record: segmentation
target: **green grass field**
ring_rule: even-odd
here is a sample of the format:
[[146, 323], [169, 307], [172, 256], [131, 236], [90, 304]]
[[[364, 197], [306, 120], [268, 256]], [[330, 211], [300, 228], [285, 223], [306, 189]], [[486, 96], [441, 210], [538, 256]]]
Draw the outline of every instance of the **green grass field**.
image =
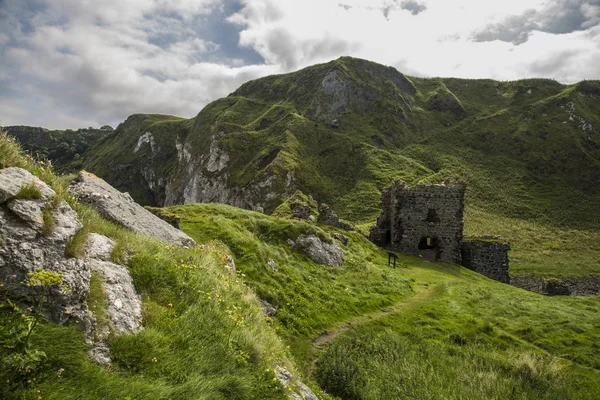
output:
[[[600, 338], [599, 297], [546, 297], [496, 282], [458, 266], [443, 263], [433, 264], [416, 257], [400, 255], [397, 269], [387, 267], [387, 255], [358, 234], [349, 234], [350, 244], [342, 249], [347, 261], [341, 268], [317, 265], [285, 244], [286, 239], [310, 232], [326, 238], [337, 230], [329, 227], [273, 217], [216, 204], [196, 204], [168, 208], [182, 217], [182, 229], [200, 242], [216, 237], [227, 245], [235, 256], [238, 270], [261, 297], [281, 307], [273, 322], [275, 327], [289, 345], [299, 369], [329, 394], [345, 399], [503, 399], [508, 398], [595, 399], [600, 387], [600, 349], [597, 343]], [[542, 266], [544, 254], [528, 248], [531, 243], [525, 239], [516, 251]], [[269, 271], [266, 264], [269, 259], [275, 260], [280, 272]], [[526, 224], [532, 235], [544, 235], [544, 231]], [[473, 217], [483, 222], [488, 216], [482, 213]], [[511, 227], [510, 220], [497, 225]]]

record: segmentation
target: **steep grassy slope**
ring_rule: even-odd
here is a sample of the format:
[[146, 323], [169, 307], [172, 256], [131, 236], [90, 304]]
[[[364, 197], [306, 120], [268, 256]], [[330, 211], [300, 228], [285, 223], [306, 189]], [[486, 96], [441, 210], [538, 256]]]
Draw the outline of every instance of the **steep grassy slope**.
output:
[[[273, 325], [287, 342], [305, 375], [310, 375], [329, 393], [344, 399], [478, 399], [535, 398], [560, 399], [595, 399], [600, 388], [599, 339], [598, 297], [546, 297], [492, 281], [461, 267], [441, 263], [433, 264], [416, 257], [400, 255], [397, 269], [387, 267], [387, 254], [358, 234], [349, 234], [349, 245], [342, 247], [346, 260], [340, 268], [318, 265], [289, 247], [285, 241], [310, 232], [329, 241], [335, 233], [348, 233], [325, 226], [278, 218], [217, 204], [196, 204], [168, 208], [181, 217], [182, 229], [200, 243], [215, 237], [228, 245], [236, 259], [238, 270], [261, 298], [280, 308], [273, 320]], [[269, 260], [275, 261], [276, 272], [268, 266]]]
[[[109, 236], [118, 243], [112, 256], [115, 261], [128, 265], [136, 289], [142, 296], [144, 328], [141, 332], [126, 336], [111, 336], [108, 342], [114, 363], [109, 367], [97, 366], [86, 354], [90, 346], [85, 343], [83, 335], [76, 327], [42, 323], [33, 330], [30, 347], [23, 353], [16, 346], [28, 333], [27, 316], [31, 311], [13, 306], [0, 285], [0, 399], [223, 399], [284, 399], [288, 397], [283, 387], [276, 379], [274, 370], [278, 365], [293, 369], [286, 355], [287, 351], [263, 315], [255, 296], [241, 281], [230, 274], [224, 266], [230, 251], [221, 242], [211, 241], [202, 248], [185, 249], [168, 246], [109, 223], [92, 210], [77, 203], [66, 195], [68, 179], [55, 176], [47, 165], [24, 156], [14, 142], [0, 133], [0, 168], [15, 166], [27, 169], [54, 187], [59, 195], [67, 198], [78, 214], [84, 225], [67, 250], [72, 256], [79, 256], [87, 233], [96, 232]], [[106, 304], [102, 287], [97, 279], [93, 278], [88, 303], [101, 324]], [[43, 351], [47, 358], [36, 359], [29, 356]]]

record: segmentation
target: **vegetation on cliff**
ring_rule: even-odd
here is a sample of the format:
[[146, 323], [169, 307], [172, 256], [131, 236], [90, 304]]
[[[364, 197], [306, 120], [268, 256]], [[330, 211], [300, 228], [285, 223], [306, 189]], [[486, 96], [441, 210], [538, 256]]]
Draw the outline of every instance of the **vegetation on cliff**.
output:
[[[67, 249], [70, 256], [82, 257], [85, 236], [93, 231], [108, 236], [117, 242], [112, 259], [128, 266], [137, 292], [142, 296], [144, 328], [140, 333], [109, 337], [108, 344], [112, 354], [112, 366], [106, 367], [94, 363], [87, 353], [90, 346], [85, 342], [83, 333], [74, 326], [61, 326], [41, 321], [28, 339], [27, 351], [32, 354], [44, 353], [46, 358], [30, 359], [27, 364], [11, 362], [20, 342], [29, 331], [28, 325], [30, 310], [13, 306], [21, 299], [10, 299], [0, 285], [0, 397], [4, 399], [128, 399], [281, 399], [287, 397], [286, 391], [276, 378], [275, 368], [279, 366], [293, 370], [285, 348], [265, 317], [255, 296], [244, 284], [242, 278], [233, 276], [225, 266], [230, 252], [222, 242], [212, 240], [197, 248], [189, 249], [168, 246], [110, 223], [89, 208], [77, 203], [67, 195], [68, 177], [57, 177], [48, 166], [24, 155], [13, 140], [2, 133], [0, 137], [0, 167], [17, 166], [26, 169], [47, 183], [76, 210], [84, 226]], [[100, 323], [105, 319], [106, 300], [102, 291], [102, 282], [96, 278], [92, 282], [88, 304]]]

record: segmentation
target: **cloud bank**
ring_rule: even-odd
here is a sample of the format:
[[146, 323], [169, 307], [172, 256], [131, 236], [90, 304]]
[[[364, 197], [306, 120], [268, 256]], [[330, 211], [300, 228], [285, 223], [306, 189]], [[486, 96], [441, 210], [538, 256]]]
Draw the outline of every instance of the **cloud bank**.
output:
[[600, 0], [509, 0], [495, 3], [467, 0], [347, 0], [343, 1], [305, 0], [301, 2], [290, 0], [105, 0], [100, 3], [86, 0], [0, 0], [0, 124], [39, 125], [54, 128], [75, 128], [85, 126], [115, 125], [133, 113], [160, 113], [191, 117], [209, 102], [230, 93], [245, 81], [270, 74], [286, 72], [346, 55], [365, 58], [395, 67], [408, 75], [506, 79], [546, 77], [565, 82], [600, 78]]

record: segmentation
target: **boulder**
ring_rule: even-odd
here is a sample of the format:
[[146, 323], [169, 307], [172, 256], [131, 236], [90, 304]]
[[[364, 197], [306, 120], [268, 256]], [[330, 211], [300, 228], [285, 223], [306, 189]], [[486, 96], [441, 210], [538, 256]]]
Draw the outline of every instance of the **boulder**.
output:
[[334, 266], [341, 266], [343, 262], [343, 254], [341, 250], [337, 245], [329, 243], [323, 241], [315, 235], [301, 235], [294, 241], [288, 239], [288, 244], [293, 248], [308, 255], [311, 260], [319, 264]]
[[110, 350], [105, 341], [111, 332], [118, 334], [131, 334], [141, 330], [141, 299], [136, 291], [127, 267], [110, 262], [109, 260], [116, 244], [112, 239], [96, 233], [91, 233], [87, 236], [84, 252], [84, 258], [93, 273], [97, 274], [101, 277], [103, 290], [107, 306], [107, 315], [111, 326], [101, 326], [96, 333], [96, 341], [88, 353], [93, 360], [102, 365], [110, 365]]
[[89, 259], [88, 262], [92, 271], [102, 276], [103, 284], [107, 305], [107, 312], [113, 329], [117, 334], [138, 332], [141, 328], [141, 302], [139, 296], [136, 292], [130, 275], [129, 274], [127, 267], [110, 262], [93, 259]]
[[55, 196], [54, 190], [49, 186], [26, 170], [14, 167], [10, 167], [0, 170], [0, 203], [4, 203], [8, 200], [15, 197], [24, 186], [34, 185], [39, 189], [43, 200], [47, 200]]
[[274, 260], [270, 259], [267, 263], [268, 268], [272, 270], [274, 272], [278, 272], [279, 270]]
[[279, 306], [274, 306], [265, 300], [261, 299], [259, 299], [262, 308], [264, 313], [269, 317], [274, 317], [277, 313], [279, 309]]
[[78, 180], [71, 185], [70, 192], [82, 202], [89, 205], [102, 215], [112, 221], [127, 228], [170, 244], [175, 244], [193, 248], [195, 243], [190, 237], [159, 218], [133, 201], [129, 195], [120, 192], [98, 177], [85, 171], [81, 171]]

